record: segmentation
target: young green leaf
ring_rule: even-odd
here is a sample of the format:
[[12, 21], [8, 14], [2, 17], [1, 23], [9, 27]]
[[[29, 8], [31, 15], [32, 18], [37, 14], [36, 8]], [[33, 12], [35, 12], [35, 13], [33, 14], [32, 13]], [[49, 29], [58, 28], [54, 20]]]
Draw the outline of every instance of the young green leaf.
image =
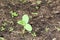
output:
[[25, 14], [24, 16], [23, 14], [22, 20], [27, 24], [29, 22], [29, 18], [27, 14]]
[[25, 24], [25, 22], [23, 20], [19, 20], [17, 23], [24, 26]]
[[33, 31], [32, 30], [32, 26], [30, 24], [26, 24], [24, 27], [24, 29], [28, 31], [29, 32]]
[[11, 11], [10, 14], [11, 12], [12, 17], [15, 17], [19, 15], [15, 12]]

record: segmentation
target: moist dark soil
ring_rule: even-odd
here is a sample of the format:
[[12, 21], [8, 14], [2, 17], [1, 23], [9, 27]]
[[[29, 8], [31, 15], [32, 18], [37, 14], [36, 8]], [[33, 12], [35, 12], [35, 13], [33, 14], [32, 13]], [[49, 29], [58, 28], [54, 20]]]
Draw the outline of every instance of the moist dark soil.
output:
[[[37, 0], [28, 0], [28, 1], [24, 3], [20, 2], [20, 0], [0, 0], [0, 27], [4, 26], [2, 25], [5, 21], [7, 24], [3, 27], [7, 28], [3, 31], [0, 31], [0, 37], [3, 37], [7, 40], [60, 40], [60, 31], [57, 31], [59, 30], [55, 28], [60, 28], [60, 0], [40, 0], [41, 2], [41, 4], [31, 4]], [[17, 21], [21, 19], [24, 14], [28, 14], [30, 17], [29, 25], [30, 24], [31, 24], [33, 29], [33, 32], [36, 32], [36, 37], [34, 37], [28, 32], [26, 31], [23, 35], [22, 30], [23, 30], [22, 26], [17, 24]], [[11, 11], [13, 11], [18, 13], [19, 15], [16, 17], [12, 18], [10, 12]], [[14, 29], [11, 33], [8, 29], [10, 28], [8, 27], [13, 27]], [[39, 14], [36, 15], [31, 13], [33, 12], [37, 12]], [[38, 9], [36, 9], [36, 7], [37, 5]], [[48, 30], [46, 29], [49, 28]]]

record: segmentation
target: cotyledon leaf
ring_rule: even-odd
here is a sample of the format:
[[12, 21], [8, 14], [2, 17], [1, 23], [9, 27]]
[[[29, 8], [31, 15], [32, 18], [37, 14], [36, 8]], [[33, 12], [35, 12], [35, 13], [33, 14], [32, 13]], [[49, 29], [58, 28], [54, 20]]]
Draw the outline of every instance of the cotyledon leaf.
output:
[[23, 14], [22, 20], [27, 24], [29, 21], [29, 17], [26, 13], [24, 16]]
[[23, 20], [19, 20], [17, 23], [24, 26], [26, 24]]
[[32, 30], [32, 26], [30, 24], [26, 24], [24, 27], [24, 29], [28, 31], [29, 32], [33, 31]]

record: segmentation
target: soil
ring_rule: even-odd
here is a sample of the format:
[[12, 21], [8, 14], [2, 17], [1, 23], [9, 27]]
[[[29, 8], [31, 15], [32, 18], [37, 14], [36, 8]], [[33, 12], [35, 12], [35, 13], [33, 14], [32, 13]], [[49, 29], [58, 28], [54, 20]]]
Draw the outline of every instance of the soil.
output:
[[[3, 31], [0, 31], [0, 37], [3, 37], [7, 40], [60, 40], [60, 31], [57, 30], [56, 27], [59, 28], [60, 28], [60, 0], [40, 0], [41, 2], [41, 4], [31, 4], [37, 0], [29, 0], [25, 3], [23, 3], [18, 0], [0, 0], [0, 27], [4, 26], [2, 25], [5, 21], [7, 23], [4, 27], [7, 29]], [[17, 24], [17, 21], [21, 19], [21, 18], [24, 14], [28, 14], [30, 17], [29, 25], [30, 24], [31, 24], [33, 28], [33, 32], [36, 32], [36, 35], [38, 36], [34, 37], [28, 32], [26, 31], [23, 35], [22, 32], [22, 28], [23, 30], [22, 26]], [[12, 18], [10, 12], [10, 11], [14, 11], [18, 13], [19, 15], [16, 17]], [[11, 32], [9, 32], [9, 29], [8, 31], [9, 27], [13, 27], [15, 29]], [[32, 14], [32, 12], [36, 12], [39, 14], [36, 15]], [[46, 32], [46, 28], [49, 28], [48, 32], [47, 30]], [[36, 6], [40, 8], [37, 9], [35, 8]]]

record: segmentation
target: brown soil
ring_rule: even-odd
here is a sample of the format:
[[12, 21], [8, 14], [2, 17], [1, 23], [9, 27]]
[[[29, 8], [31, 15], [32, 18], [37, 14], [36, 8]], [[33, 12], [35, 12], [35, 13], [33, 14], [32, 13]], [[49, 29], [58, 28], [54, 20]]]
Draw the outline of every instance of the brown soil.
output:
[[[5, 22], [8, 24], [6, 25], [5, 26], [6, 30], [1, 32], [0, 30], [0, 37], [3, 37], [8, 40], [55, 40], [53, 39], [58, 40], [60, 40], [60, 31], [59, 31], [55, 28], [58, 27], [59, 29], [60, 25], [60, 0], [40, 0], [42, 1], [41, 4], [38, 5], [36, 4], [31, 5], [33, 4], [31, 3], [37, 1], [35, 0], [31, 1], [33, 0], [28, 0], [28, 2], [24, 3], [22, 3], [18, 0], [0, 0], [0, 27], [4, 25], [1, 25]], [[28, 34], [27, 30], [25, 34], [22, 34], [22, 29], [23, 29], [21, 25], [19, 25], [15, 22], [17, 22], [17, 20], [21, 19], [22, 15], [26, 14], [25, 13], [29, 15], [31, 17], [29, 22], [32, 26], [33, 27], [33, 31], [37, 33], [35, 34], [38, 36], [34, 37], [29, 33]], [[12, 18], [10, 13], [8, 12], [13, 11], [14, 11], [18, 13], [20, 15], [17, 17]], [[8, 29], [9, 27], [13, 27], [15, 29], [11, 32], [9, 32]], [[33, 15], [32, 12], [36, 12], [39, 14], [37, 15]], [[48, 32], [46, 32], [46, 30], [44, 29], [49, 28]], [[38, 9], [34, 8], [37, 6], [40, 8]], [[14, 23], [11, 23], [12, 22]]]

